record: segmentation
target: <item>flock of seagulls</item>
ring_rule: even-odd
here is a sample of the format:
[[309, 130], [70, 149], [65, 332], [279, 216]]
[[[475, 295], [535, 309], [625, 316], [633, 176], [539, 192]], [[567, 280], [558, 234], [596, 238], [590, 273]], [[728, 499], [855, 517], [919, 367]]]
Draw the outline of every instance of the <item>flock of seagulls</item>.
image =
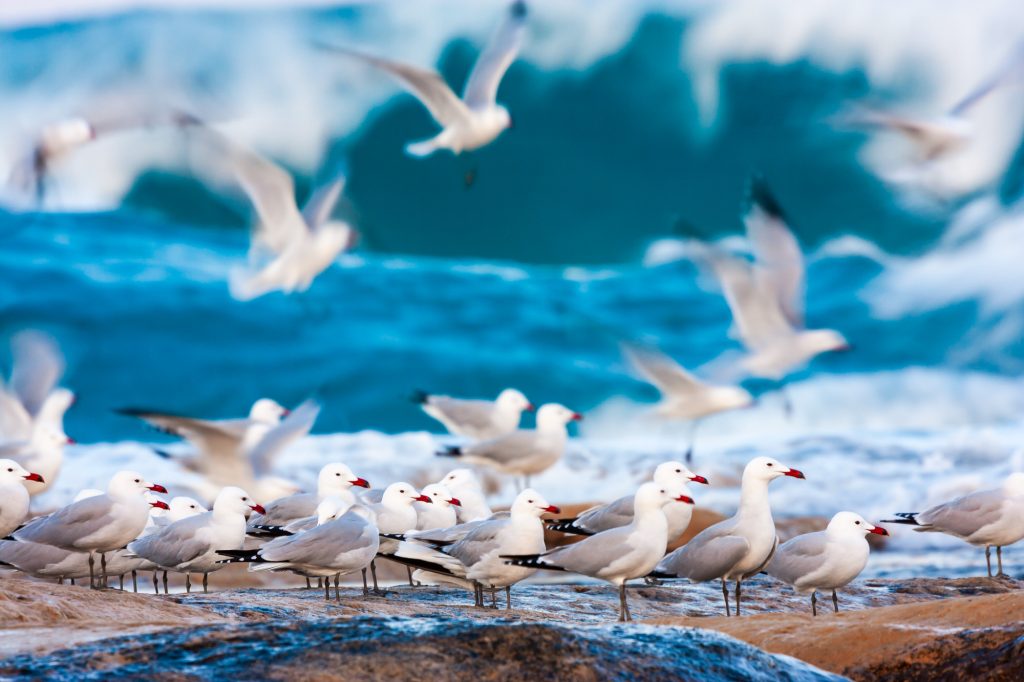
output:
[[[130, 470], [115, 473], [105, 491], [85, 490], [70, 505], [33, 518], [31, 501], [59, 477], [66, 437], [62, 420], [75, 395], [59, 386], [65, 363], [54, 341], [36, 332], [23, 332], [13, 339], [14, 368], [0, 392], [0, 564], [38, 578], [88, 581], [91, 588], [106, 588], [110, 577], [130, 575], [135, 590], [139, 571], [153, 571], [154, 593], [161, 573], [166, 594], [168, 572], [200, 577], [206, 592], [210, 574], [232, 563], [247, 563], [252, 571], [289, 572], [321, 581], [328, 600], [332, 577], [337, 600], [341, 576], [361, 572], [364, 592], [380, 593], [375, 564], [384, 560], [406, 566], [410, 583], [442, 584], [471, 591], [479, 608], [503, 590], [510, 610], [512, 586], [540, 571], [568, 572], [605, 581], [618, 588], [620, 621], [631, 620], [626, 589], [629, 580], [721, 581], [726, 615], [740, 615], [743, 582], [762, 572], [809, 595], [816, 616], [818, 592], [829, 592], [838, 612], [838, 591], [861, 574], [869, 558], [867, 535], [888, 533], [852, 511], [837, 512], [826, 529], [779, 544], [768, 495], [770, 482], [784, 477], [804, 479], [803, 473], [769, 457], [756, 457], [745, 466], [736, 513], [665, 554], [689, 527], [695, 502], [688, 485], [709, 482], [691, 471], [692, 443], [684, 462], [664, 462], [632, 493], [568, 519], [529, 482], [563, 458], [569, 437], [567, 426], [583, 415], [556, 402], [537, 407], [535, 429], [520, 428], [522, 413], [536, 409], [522, 392], [509, 388], [490, 401], [417, 393], [414, 402], [463, 442], [436, 453], [520, 479], [519, 491], [508, 511], [493, 511], [474, 471], [460, 467], [421, 489], [401, 481], [376, 489], [342, 462], [322, 467], [314, 493], [274, 474], [274, 460], [313, 428], [321, 406], [311, 399], [291, 411], [269, 399], [258, 400], [244, 419], [210, 420], [133, 408], [122, 412], [191, 443], [189, 454], [158, 451], [201, 479], [196, 497], [159, 498], [167, 489]], [[273, 291], [300, 292], [358, 240], [355, 228], [331, 218], [344, 190], [344, 177], [336, 172], [299, 208], [293, 178], [283, 169], [188, 114], [104, 124], [77, 119], [47, 128], [17, 175], [40, 192], [51, 164], [101, 134], [139, 125], [175, 125], [201, 139], [251, 201], [257, 215], [246, 266], [232, 273], [230, 287], [244, 301]], [[846, 350], [851, 345], [838, 330], [806, 328], [804, 314], [806, 269], [801, 248], [779, 204], [762, 181], [754, 180], [745, 225], [753, 260], [705, 244], [697, 258], [714, 276], [732, 313], [735, 331], [746, 352], [737, 365], [746, 375], [779, 382], [823, 353]], [[418, 98], [443, 129], [434, 137], [406, 147], [413, 157], [448, 149], [456, 154], [484, 147], [512, 126], [512, 115], [496, 101], [500, 82], [520, 50], [527, 19], [526, 3], [516, 1], [479, 58], [460, 98], [436, 72], [339, 46], [323, 47], [388, 73]], [[1024, 539], [1024, 474], [1015, 473], [998, 488], [968, 495], [918, 513], [901, 513], [890, 523], [909, 524], [919, 531], [944, 533], [984, 548], [990, 576], [992, 546], [1002, 574], [1002, 548]], [[719, 412], [748, 407], [755, 401], [741, 386], [707, 384], [658, 349], [625, 344], [622, 351], [636, 372], [661, 392], [657, 415], [694, 423]], [[544, 530], [561, 533], [562, 543], [549, 549]], [[875, 122], [914, 131], [910, 126], [879, 117]]]

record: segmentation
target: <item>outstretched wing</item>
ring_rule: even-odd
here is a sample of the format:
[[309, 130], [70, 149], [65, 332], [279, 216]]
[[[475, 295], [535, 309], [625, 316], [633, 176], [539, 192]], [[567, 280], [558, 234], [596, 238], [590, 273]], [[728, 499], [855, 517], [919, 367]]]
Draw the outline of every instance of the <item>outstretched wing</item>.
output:
[[269, 430], [259, 442], [254, 445], [247, 455], [257, 476], [264, 476], [272, 470], [275, 457], [294, 442], [307, 435], [312, 428], [321, 409], [320, 405], [314, 400], [307, 400], [296, 408], [276, 426]]
[[521, 0], [517, 0], [511, 4], [504, 20], [479, 57], [467, 82], [464, 92], [464, 100], [467, 106], [472, 109], [488, 107], [495, 103], [498, 89], [502, 79], [519, 52], [523, 39], [527, 15], [527, 4]]
[[622, 348], [623, 353], [637, 372], [657, 388], [665, 397], [693, 395], [700, 393], [706, 386], [670, 357], [654, 349], [637, 347], [624, 344]]
[[328, 221], [341, 195], [345, 182], [345, 177], [340, 174], [330, 181], [318, 187], [309, 198], [302, 209], [302, 215], [308, 228], [313, 231]]
[[28, 330], [19, 333], [12, 340], [13, 367], [10, 379], [11, 389], [31, 416], [37, 415], [43, 403], [60, 380], [65, 368], [64, 359], [55, 341], [47, 335], [37, 331]]
[[782, 209], [763, 181], [754, 177], [751, 186], [751, 205], [745, 217], [747, 233], [757, 261], [756, 276], [759, 284], [773, 291], [784, 314], [792, 325], [802, 327], [804, 323], [805, 269], [802, 250], [787, 222]]

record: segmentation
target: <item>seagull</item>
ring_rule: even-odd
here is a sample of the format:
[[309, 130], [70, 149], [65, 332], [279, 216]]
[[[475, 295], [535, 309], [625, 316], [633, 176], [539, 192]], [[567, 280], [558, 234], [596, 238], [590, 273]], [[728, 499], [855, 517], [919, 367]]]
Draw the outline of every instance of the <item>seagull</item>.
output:
[[22, 483], [31, 495], [38, 495], [49, 489], [58, 476], [63, 462], [63, 451], [65, 446], [74, 442], [66, 436], [55, 432], [44, 426], [40, 425], [34, 432], [31, 440], [27, 443], [14, 442], [0, 445], [0, 456], [4, 456], [19, 462], [22, 466], [40, 473], [39, 477], [27, 479]]
[[266, 158], [210, 128], [197, 128], [197, 133], [217, 155], [216, 162], [223, 165], [246, 194], [255, 209], [259, 222], [253, 233], [249, 251], [249, 265], [232, 271], [229, 284], [232, 296], [239, 301], [247, 301], [274, 291], [289, 293], [308, 290], [315, 278], [336, 261], [338, 255], [354, 246], [358, 238], [357, 233], [348, 223], [330, 219], [343, 190], [345, 179], [340, 173], [315, 190], [301, 210], [296, 203], [294, 181], [287, 171]]
[[386, 72], [395, 79], [424, 105], [443, 130], [433, 138], [407, 145], [406, 152], [414, 157], [425, 157], [445, 148], [456, 154], [481, 148], [491, 143], [507, 129], [513, 127], [512, 117], [505, 107], [496, 103], [497, 92], [502, 79], [519, 52], [526, 26], [527, 4], [520, 0], [510, 4], [506, 17], [478, 59], [468, 79], [461, 100], [436, 71], [385, 59], [346, 48], [331, 46], [324, 47], [356, 59]]
[[76, 580], [89, 576], [89, 553], [65, 550], [51, 545], [25, 541], [0, 540], [0, 565], [5, 564], [30, 576], [41, 579], [56, 579], [60, 584], [69, 579], [73, 585]]
[[848, 584], [862, 572], [867, 563], [870, 551], [866, 534], [889, 535], [883, 527], [871, 524], [855, 512], [843, 511], [834, 515], [825, 530], [797, 536], [780, 545], [765, 570], [770, 575], [794, 587], [799, 593], [811, 592], [812, 615], [816, 616], [816, 590], [831, 590], [834, 612], [839, 613], [838, 599], [836, 590]]
[[475, 440], [486, 440], [502, 436], [515, 431], [519, 426], [523, 410], [533, 411], [534, 407], [520, 391], [509, 388], [502, 391], [494, 401], [475, 399], [471, 400], [455, 398], [443, 395], [433, 395], [420, 391], [414, 395], [414, 401], [419, 404], [424, 412], [442, 423], [451, 434], [462, 436]]
[[727, 616], [730, 616], [727, 580], [735, 580], [736, 616], [740, 615], [741, 584], [743, 580], [760, 572], [770, 561], [779, 543], [768, 498], [768, 485], [772, 480], [785, 476], [803, 479], [804, 473], [786, 466], [771, 457], [756, 457], [748, 463], [743, 471], [739, 509], [734, 516], [708, 527], [687, 543], [666, 556], [658, 565], [652, 577], [665, 578], [685, 577], [697, 583], [720, 578]]
[[65, 437], [63, 421], [66, 412], [74, 402], [75, 396], [69, 389], [57, 387], [65, 369], [65, 361], [55, 340], [41, 331], [25, 330], [15, 335], [11, 341], [13, 367], [6, 386], [0, 379], [0, 442], [10, 441], [29, 442], [38, 429], [45, 428]]
[[988, 576], [992, 577], [990, 552], [992, 546], [996, 547], [998, 566], [997, 576], [1003, 576], [1001, 553], [1002, 548], [1024, 539], [1024, 472], [1015, 472], [1008, 476], [1001, 487], [972, 493], [930, 508], [922, 512], [898, 513], [896, 518], [882, 522], [912, 525], [917, 532], [940, 532], [956, 537], [972, 545], [985, 547]]
[[[576, 518], [560, 519], [547, 522], [549, 530], [582, 535], [592, 535], [618, 527], [626, 526], [632, 522], [634, 514], [634, 496], [624, 496], [610, 503], [593, 507], [585, 511]], [[661, 463], [655, 470], [652, 481], [662, 487], [675, 489], [680, 488], [682, 493], [686, 492], [685, 485], [690, 482], [708, 485], [707, 479], [690, 471], [683, 463], [675, 461]], [[688, 527], [692, 515], [693, 501], [685, 504], [673, 504], [665, 506], [662, 511], [668, 522], [668, 544], [672, 543], [679, 539]]]
[[30, 496], [22, 482], [26, 481], [43, 482], [43, 478], [38, 473], [30, 472], [15, 461], [10, 459], [0, 459], [0, 538], [5, 538], [22, 524], [28, 514], [30, 502]]
[[456, 496], [460, 503], [456, 510], [458, 522], [463, 523], [489, 518], [493, 512], [487, 502], [481, 484], [472, 470], [465, 468], [459, 468], [448, 472], [438, 483], [446, 487], [452, 494]]
[[865, 108], [860, 108], [841, 119], [844, 123], [889, 130], [904, 136], [915, 145], [919, 161], [930, 162], [951, 155], [969, 145], [976, 132], [975, 125], [969, 118], [975, 106], [997, 90], [1015, 82], [1019, 84], [1024, 73], [1024, 43], [1018, 45], [1005, 61], [986, 79], [940, 116], [929, 118], [919, 118]]
[[674, 503], [693, 504], [693, 500], [683, 493], [684, 488], [681, 484], [674, 487], [652, 482], [641, 484], [633, 499], [634, 512], [628, 524], [600, 532], [574, 544], [563, 546], [541, 554], [523, 555], [502, 555], [509, 565], [548, 570], [567, 571], [605, 580], [619, 587], [620, 603], [619, 622], [631, 621], [625, 590], [627, 581], [648, 575], [664, 556], [668, 541], [668, 524], [663, 508]]
[[205, 497], [214, 498], [222, 486], [233, 485], [256, 491], [253, 495], [257, 501], [269, 501], [282, 496], [280, 492], [287, 487], [286, 495], [296, 492], [295, 486], [282, 486], [281, 479], [271, 475], [275, 458], [292, 444], [309, 433], [320, 411], [320, 405], [311, 399], [306, 401], [291, 412], [269, 399], [261, 399], [253, 405], [248, 419], [236, 419], [216, 421], [182, 417], [140, 409], [122, 409], [120, 413], [141, 418], [160, 430], [185, 438], [196, 447], [195, 456], [182, 462], [183, 466], [203, 476]]
[[380, 538], [378, 529], [372, 520], [373, 513], [361, 505], [356, 505], [335, 518], [329, 517], [321, 524], [307, 531], [274, 539], [255, 550], [222, 550], [221, 554], [230, 558], [226, 562], [250, 562], [250, 571], [271, 570], [291, 570], [303, 575], [326, 577], [325, 599], [329, 599], [330, 577], [335, 575], [335, 599], [340, 599], [339, 586], [341, 575], [365, 569], [378, 553]]
[[461, 504], [460, 500], [452, 496], [451, 492], [443, 485], [435, 483], [423, 487], [420, 492], [431, 499], [431, 503], [414, 502], [414, 508], [417, 513], [416, 530], [426, 530], [448, 528], [457, 525], [457, 509]]
[[780, 382], [790, 373], [802, 367], [818, 355], [826, 352], [848, 350], [850, 345], [841, 333], [832, 329], [805, 329], [803, 318], [805, 271], [802, 251], [778, 203], [763, 182], [755, 178], [751, 185], [751, 206], [745, 217], [748, 238], [755, 255], [755, 263], [751, 263], [708, 247], [707, 259], [723, 291], [740, 338], [748, 353], [741, 362], [741, 367], [751, 375]]
[[[16, 540], [48, 544], [65, 550], [87, 552], [91, 588], [106, 587], [106, 553], [119, 549], [139, 536], [147, 522], [150, 506], [143, 495], [147, 491], [166, 493], [166, 489], [161, 485], [147, 482], [140, 474], [130, 471], [120, 471], [113, 476], [105, 493], [79, 500], [47, 516], [34, 520], [15, 532], [13, 536]], [[95, 578], [95, 557], [99, 553], [101, 568], [101, 581], [98, 585]]]
[[[384, 535], [401, 534], [416, 529], [418, 519], [416, 510], [413, 506], [413, 502], [431, 503], [431, 498], [417, 491], [415, 487], [405, 482], [397, 482], [388, 486], [384, 491], [380, 502], [368, 505], [380, 534]], [[386, 557], [394, 553], [398, 548], [398, 540], [386, 539], [381, 541], [377, 552], [378, 556]], [[374, 593], [380, 594], [376, 575], [375, 562], [371, 560], [370, 565], [374, 586]], [[409, 578], [412, 586], [411, 572]]]
[[191, 586], [190, 573], [203, 573], [203, 593], [208, 591], [208, 574], [223, 567], [218, 554], [218, 550], [241, 549], [245, 540], [246, 518], [250, 512], [265, 513], [263, 507], [253, 501], [245, 491], [238, 487], [230, 486], [224, 488], [217, 497], [210, 511], [187, 517], [132, 542], [127, 547], [129, 554], [148, 560], [158, 567], [186, 574], [186, 590], [190, 593]]
[[663, 418], [688, 420], [692, 421], [691, 439], [685, 458], [688, 462], [692, 461], [693, 443], [700, 420], [715, 413], [748, 407], [753, 404], [753, 398], [747, 391], [737, 386], [715, 386], [702, 382], [667, 355], [653, 349], [623, 345], [623, 353], [638, 373], [661, 392], [662, 399], [654, 411]]
[[349, 505], [354, 504], [356, 500], [351, 491], [353, 487], [370, 488], [369, 483], [364, 479], [355, 475], [347, 465], [337, 462], [323, 466], [318, 473], [317, 493], [300, 493], [275, 500], [267, 504], [265, 513], [255, 514], [249, 518], [248, 528], [284, 526], [294, 521], [315, 515], [318, 505], [327, 498], [336, 496], [347, 500]]
[[556, 403], [548, 403], [537, 410], [536, 430], [521, 429], [497, 438], [468, 445], [449, 446], [436, 454], [443, 456], [458, 457], [470, 463], [487, 465], [505, 473], [524, 477], [524, 486], [528, 486], [530, 476], [541, 473], [551, 467], [563, 456], [568, 437], [566, 426], [568, 422], [583, 420], [582, 415]]

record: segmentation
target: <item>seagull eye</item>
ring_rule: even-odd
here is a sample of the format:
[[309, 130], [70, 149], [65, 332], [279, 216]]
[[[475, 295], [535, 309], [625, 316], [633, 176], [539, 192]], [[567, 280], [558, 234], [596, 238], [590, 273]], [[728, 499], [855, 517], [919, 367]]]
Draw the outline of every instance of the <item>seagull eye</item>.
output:
[[339, 477], [341, 476], [340, 472], [338, 473], [334, 474]]
[[248, 501], [248, 498], [246, 497], [241, 497], [242, 501]]
[[857, 525], [861, 525], [861, 523], [858, 519], [858, 521], [855, 521], [856, 526]]
[[766, 464], [766, 466], [771, 467], [773, 466], [773, 463], [770, 463], [770, 462]]
[[676, 469], [675, 472], [678, 473], [682, 473], [682, 470], [680, 469]]
[[403, 489], [398, 492], [402, 493], [405, 493], [406, 491]]
[[139, 483], [141, 483], [141, 480], [139, 479], [134, 479], [134, 482]]
[[535, 501], [533, 500], [527, 500], [529, 501], [527, 502], [532, 504]]
[[12, 468], [7, 468], [8, 472], [12, 472], [15, 470]]

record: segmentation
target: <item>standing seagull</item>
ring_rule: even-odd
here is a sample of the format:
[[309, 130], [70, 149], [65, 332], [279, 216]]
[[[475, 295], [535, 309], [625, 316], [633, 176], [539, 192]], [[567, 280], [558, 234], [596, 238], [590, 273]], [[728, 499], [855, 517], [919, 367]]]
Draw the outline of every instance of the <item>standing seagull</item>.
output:
[[284, 526], [294, 521], [315, 515], [318, 507], [325, 499], [336, 496], [341, 497], [350, 505], [355, 503], [356, 499], [352, 492], [353, 487], [370, 488], [369, 483], [364, 479], [355, 475], [347, 465], [339, 462], [326, 464], [318, 473], [317, 493], [299, 493], [277, 499], [267, 504], [265, 513], [251, 515], [248, 526], [251, 530], [259, 526]]
[[842, 334], [832, 329], [804, 329], [804, 313], [805, 266], [801, 249], [787, 223], [781, 208], [764, 183], [755, 178], [751, 186], [751, 206], [745, 218], [747, 234], [755, 255], [754, 264], [709, 248], [708, 260], [722, 288], [740, 338], [748, 353], [741, 363], [743, 369], [754, 376], [781, 382], [787, 375], [805, 365], [816, 356], [824, 352], [848, 350], [850, 346]]
[[520, 391], [509, 388], [502, 391], [494, 401], [475, 399], [461, 399], [443, 395], [431, 395], [421, 391], [414, 394], [414, 401], [418, 403], [426, 414], [441, 422], [450, 433], [476, 440], [486, 440], [502, 436], [516, 430], [519, 426], [523, 410], [533, 411], [534, 407]]
[[489, 518], [493, 512], [486, 500], [481, 484], [472, 470], [465, 468], [459, 468], [448, 472], [438, 483], [448, 489], [460, 502], [456, 512], [459, 523], [465, 523]]
[[247, 195], [257, 214], [259, 223], [253, 234], [249, 254], [249, 266], [232, 271], [230, 282], [231, 293], [237, 300], [246, 301], [277, 290], [287, 293], [307, 290], [315, 278], [330, 266], [342, 252], [355, 245], [357, 232], [345, 222], [331, 220], [331, 215], [342, 193], [345, 178], [338, 175], [313, 193], [301, 211], [296, 202], [293, 177], [281, 167], [255, 152], [208, 128], [203, 128], [201, 134], [218, 154], [217, 161], [224, 164]]
[[835, 514], [825, 530], [797, 536], [779, 546], [771, 562], [765, 570], [768, 574], [794, 587], [799, 593], [811, 592], [812, 615], [816, 616], [816, 590], [831, 590], [834, 610], [838, 614], [838, 599], [836, 590], [848, 584], [857, 577], [866, 566], [871, 548], [866, 540], [866, 534], [889, 535], [885, 529], [871, 524], [854, 512], [843, 511]]
[[[91, 587], [105, 586], [106, 574], [106, 553], [119, 549], [139, 536], [147, 523], [150, 506], [145, 497], [145, 491], [166, 493], [164, 486], [147, 482], [140, 474], [130, 471], [120, 471], [112, 477], [106, 493], [86, 498], [62, 508], [50, 515], [33, 521], [14, 533], [15, 540], [49, 544], [66, 550], [88, 552]], [[101, 580], [98, 585], [95, 579], [95, 558], [98, 553], [100, 558]]]
[[538, 409], [535, 430], [518, 430], [497, 438], [464, 446], [449, 446], [437, 455], [459, 457], [470, 463], [487, 465], [505, 473], [524, 477], [524, 487], [528, 487], [530, 476], [541, 473], [551, 467], [563, 456], [568, 438], [566, 426], [569, 422], [583, 420], [582, 415], [556, 403], [548, 403]]
[[913, 525], [916, 532], [941, 532], [958, 538], [976, 546], [984, 546], [988, 575], [992, 577], [990, 551], [992, 546], [997, 547], [998, 577], [1003, 575], [1001, 555], [1002, 548], [1024, 539], [1024, 472], [1016, 472], [1009, 475], [1000, 488], [978, 491], [930, 508], [922, 512], [898, 513], [896, 518], [882, 522]]
[[519, 0], [510, 5], [506, 18], [479, 57], [466, 84], [463, 97], [459, 98], [436, 71], [397, 62], [340, 47], [328, 48], [362, 61], [386, 72], [397, 80], [424, 105], [443, 130], [433, 138], [407, 145], [405, 150], [412, 156], [425, 157], [441, 149], [448, 149], [456, 154], [484, 147], [513, 125], [512, 118], [507, 109], [495, 101], [501, 80], [519, 52], [526, 26], [527, 4]]
[[[583, 535], [593, 535], [614, 528], [629, 525], [634, 517], [635, 496], [624, 496], [610, 503], [593, 507], [585, 511], [575, 518], [559, 519], [547, 522], [548, 528], [559, 532]], [[704, 477], [693, 473], [680, 462], [671, 461], [660, 464], [655, 470], [652, 481], [662, 487], [679, 488], [681, 493], [686, 493], [686, 483], [693, 482], [708, 485], [708, 480]], [[675, 504], [667, 505], [662, 509], [668, 524], [668, 544], [674, 542], [684, 533], [690, 522], [693, 508], [693, 501], [683, 504]]]
[[28, 513], [30, 501], [29, 494], [22, 481], [33, 481], [42, 482], [42, 477], [37, 473], [30, 473], [17, 462], [9, 459], [0, 459], [0, 538], [4, 538], [21, 525]]
[[656, 409], [656, 413], [663, 418], [689, 420], [692, 424], [690, 443], [685, 456], [687, 463], [692, 461], [696, 429], [701, 419], [718, 412], [749, 407], [753, 402], [753, 398], [747, 391], [737, 386], [712, 386], [701, 381], [668, 356], [655, 350], [623, 345], [623, 352], [633, 367], [661, 393], [662, 398]]
[[630, 524], [604, 531], [573, 544], [557, 548], [542, 554], [518, 556], [504, 556], [510, 565], [561, 571], [568, 571], [608, 581], [619, 588], [620, 606], [619, 621], [632, 621], [628, 607], [625, 590], [627, 581], [648, 575], [664, 556], [668, 540], [668, 523], [662, 508], [675, 502], [693, 505], [693, 500], [682, 492], [682, 485], [674, 488], [649, 481], [639, 487], [633, 499], [634, 512]]
[[800, 471], [788, 467], [769, 457], [756, 457], [747, 464], [743, 472], [739, 508], [734, 516], [707, 528], [687, 543], [665, 557], [652, 575], [667, 578], [687, 578], [697, 583], [720, 578], [725, 602], [726, 614], [730, 616], [727, 580], [735, 580], [736, 616], [740, 615], [741, 585], [743, 580], [756, 574], [766, 566], [775, 552], [778, 542], [768, 497], [768, 484], [774, 479], [787, 476], [803, 479], [804, 475]]

